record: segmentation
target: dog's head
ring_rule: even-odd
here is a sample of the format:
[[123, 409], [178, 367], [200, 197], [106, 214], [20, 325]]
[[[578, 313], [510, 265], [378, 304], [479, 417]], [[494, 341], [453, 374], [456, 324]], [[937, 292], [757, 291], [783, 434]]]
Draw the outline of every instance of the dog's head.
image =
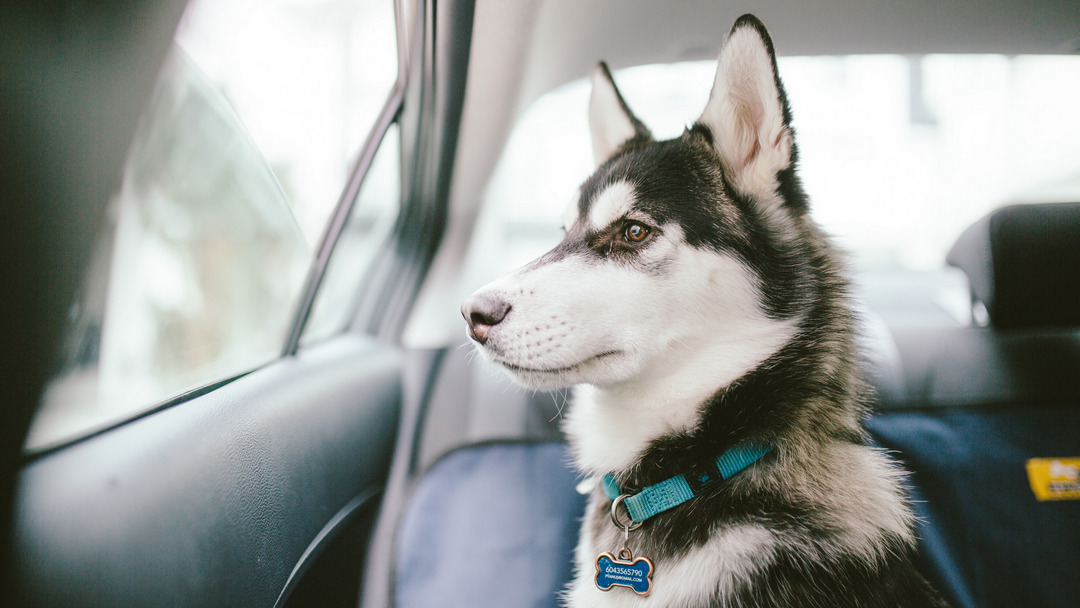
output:
[[701, 117], [678, 138], [657, 142], [624, 101], [604, 63], [594, 71], [589, 113], [597, 170], [583, 183], [563, 219], [566, 236], [558, 246], [524, 267], [478, 290], [462, 306], [469, 334], [486, 357], [507, 369], [521, 383], [537, 389], [584, 383], [605, 386], [652, 380], [695, 365], [719, 383], [730, 382], [765, 358], [791, 336], [798, 311], [790, 269], [800, 266], [796, 224], [806, 214], [806, 200], [794, 175], [795, 146], [786, 96], [779, 80], [772, 43], [763, 25], [751, 15], [736, 21], [721, 51], [711, 97]]

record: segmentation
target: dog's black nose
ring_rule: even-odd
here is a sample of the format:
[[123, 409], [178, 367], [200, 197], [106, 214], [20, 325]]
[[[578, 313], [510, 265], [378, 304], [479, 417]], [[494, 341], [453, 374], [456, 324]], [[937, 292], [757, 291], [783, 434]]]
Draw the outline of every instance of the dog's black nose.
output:
[[462, 306], [461, 311], [463, 316], [467, 323], [469, 336], [481, 344], [485, 344], [491, 327], [498, 324], [504, 319], [511, 308], [510, 304], [498, 297], [487, 293], [481, 293], [469, 297]]

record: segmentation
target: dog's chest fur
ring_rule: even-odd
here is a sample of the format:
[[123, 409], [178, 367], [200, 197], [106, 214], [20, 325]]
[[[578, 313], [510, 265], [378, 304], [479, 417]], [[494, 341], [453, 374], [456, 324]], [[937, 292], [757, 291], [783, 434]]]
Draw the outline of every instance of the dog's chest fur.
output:
[[[888, 569], [912, 548], [911, 515], [898, 488], [901, 474], [885, 456], [865, 446], [841, 442], [826, 446], [807, 463], [781, 452], [765, 467], [748, 469], [725, 485], [699, 499], [651, 518], [640, 528], [629, 533], [626, 545], [636, 557], [649, 557], [655, 564], [652, 592], [644, 599], [623, 588], [600, 592], [593, 581], [597, 556], [605, 552], [614, 553], [624, 545], [622, 529], [616, 528], [609, 515], [611, 502], [598, 490], [590, 497], [576, 555], [578, 574], [566, 596], [568, 606], [764, 606], [787, 605], [783, 586], [774, 583], [791, 578], [788, 590], [797, 601], [794, 605], [811, 605], [799, 582], [819, 593], [821, 605], [839, 606], [861, 599], [859, 590], [874, 584], [864, 573]], [[818, 564], [817, 568], [805, 569], [808, 563]], [[834, 601], [834, 596], [847, 598], [844, 602]]]

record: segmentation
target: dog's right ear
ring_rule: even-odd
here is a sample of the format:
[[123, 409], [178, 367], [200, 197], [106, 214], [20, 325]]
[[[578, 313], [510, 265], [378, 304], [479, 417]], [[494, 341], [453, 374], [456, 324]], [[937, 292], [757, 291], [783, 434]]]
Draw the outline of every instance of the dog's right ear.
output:
[[601, 61], [592, 73], [592, 90], [589, 106], [589, 117], [595, 162], [597, 166], [601, 165], [625, 145], [633, 140], [651, 141], [651, 134], [642, 122], [635, 117], [617, 89], [607, 65]]

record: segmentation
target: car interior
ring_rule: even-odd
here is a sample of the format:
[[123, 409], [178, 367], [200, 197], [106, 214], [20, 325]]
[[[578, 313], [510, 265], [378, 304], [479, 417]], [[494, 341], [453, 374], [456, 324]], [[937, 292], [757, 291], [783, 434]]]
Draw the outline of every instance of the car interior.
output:
[[[798, 105], [829, 82], [879, 92], [890, 88], [877, 75], [898, 73], [900, 102], [859, 110], [882, 125], [894, 109], [915, 144], [902, 144], [883, 126], [824, 136], [816, 157], [815, 126], [805, 123], [807, 173], [824, 157], [861, 206], [899, 194], [862, 225], [842, 211], [821, 211], [851, 253], [874, 405], [867, 423], [872, 442], [904, 463], [918, 526], [920, 571], [955, 607], [1072, 606], [1080, 594], [1080, 117], [1080, 9], [1078, 1], [954, 3], [624, 1], [610, 0], [355, 0], [234, 2], [225, 10], [206, 0], [15, 2], [0, 4], [0, 191], [4, 197], [3, 406], [0, 512], [4, 606], [555, 606], [568, 579], [584, 501], [560, 424], [573, 390], [527, 391], [472, 351], [458, 307], [472, 290], [557, 244], [562, 208], [591, 169], [585, 122], [586, 78], [600, 59], [610, 64], [631, 105], [653, 94], [679, 130], [696, 116], [671, 109], [703, 104], [710, 82], [686, 76], [711, 61], [733, 20], [749, 11], [761, 18], [773, 37], [797, 115], [822, 107], [854, 122], [853, 98]], [[1006, 98], [985, 103], [1029, 122], [944, 121], [949, 89], [970, 93], [951, 111], [961, 119], [978, 116], [983, 76], [1008, 83]], [[308, 96], [326, 104], [323, 86], [360, 93], [342, 106], [320, 106], [296, 127], [269, 111], [301, 116], [291, 100]], [[886, 260], [878, 230], [894, 230], [899, 243], [941, 246]], [[259, 64], [271, 91], [248, 94], [241, 85], [259, 70], [225, 62], [226, 51]], [[982, 133], [969, 151], [928, 145], [953, 133]], [[806, 176], [812, 206], [825, 202], [834, 182]], [[215, 25], [221, 46], [196, 26], [230, 10], [236, 22]], [[909, 186], [922, 172], [957, 183]], [[899, 150], [899, 163], [870, 154], [882, 146]], [[657, 82], [695, 90], [687, 102]], [[889, 181], [851, 175], [865, 164]]]

